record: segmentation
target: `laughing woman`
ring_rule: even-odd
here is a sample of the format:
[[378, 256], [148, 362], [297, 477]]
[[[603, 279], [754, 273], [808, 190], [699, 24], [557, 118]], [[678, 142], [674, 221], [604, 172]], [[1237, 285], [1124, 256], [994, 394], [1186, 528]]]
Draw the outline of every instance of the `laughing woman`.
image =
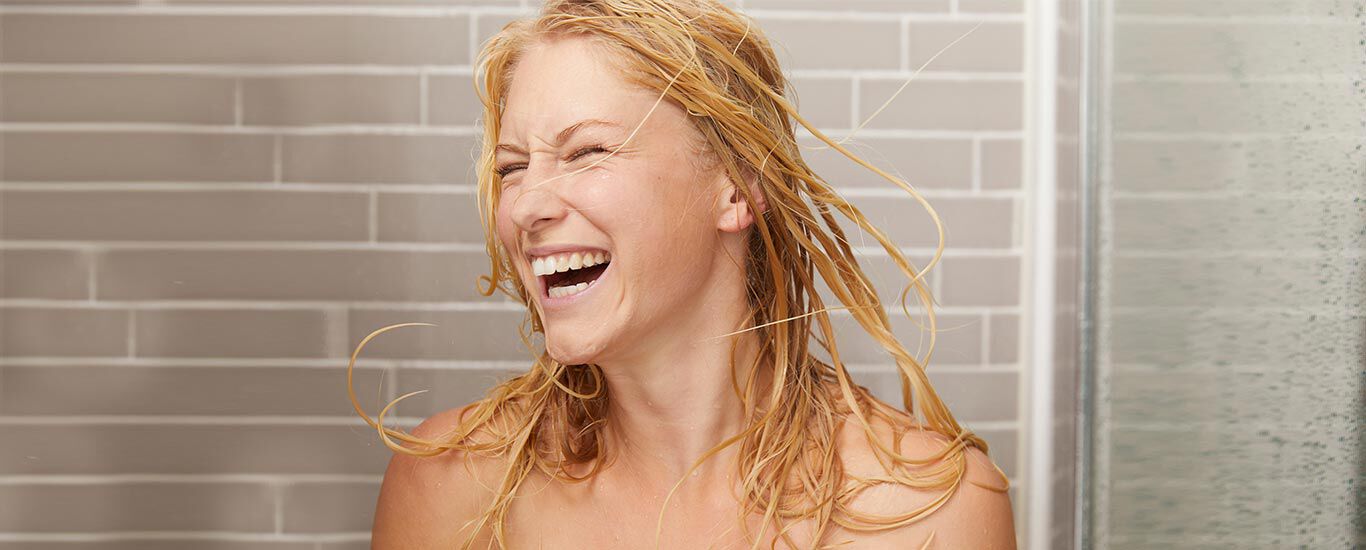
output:
[[[984, 440], [960, 426], [929, 384], [922, 364], [893, 337], [886, 307], [865, 276], [834, 215], [843, 214], [883, 245], [933, 319], [933, 305], [921, 275], [896, 247], [803, 162], [793, 129], [797, 123], [853, 160], [854, 156], [804, 121], [785, 96], [786, 82], [769, 43], [749, 19], [712, 0], [551, 0], [538, 18], [512, 23], [484, 46], [479, 63], [484, 139], [478, 170], [479, 200], [492, 264], [484, 294], [502, 290], [526, 305], [532, 333], [543, 333], [544, 349], [525, 373], [500, 384], [477, 402], [432, 416], [408, 433], [388, 428], [356, 408], [396, 453], [384, 476], [373, 528], [373, 549], [483, 548], [620, 549], [671, 548], [887, 548], [1010, 549], [1015, 543], [1006, 478], [987, 456]], [[845, 309], [899, 367], [904, 398], [900, 408], [879, 401], [851, 380], [841, 361], [829, 312]], [[908, 184], [855, 159], [909, 193], [933, 212]], [[829, 290], [818, 294], [817, 276]]]

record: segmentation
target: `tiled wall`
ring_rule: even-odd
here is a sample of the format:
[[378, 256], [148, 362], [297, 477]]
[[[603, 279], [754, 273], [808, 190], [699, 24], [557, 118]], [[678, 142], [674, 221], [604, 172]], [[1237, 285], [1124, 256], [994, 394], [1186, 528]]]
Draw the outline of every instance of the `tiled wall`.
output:
[[1361, 78], [1366, 69], [1366, 5], [1346, 0], [1262, 0], [1195, 2], [1116, 0], [1113, 5], [1104, 98], [1109, 105], [1102, 137], [1099, 334], [1093, 518], [1096, 548], [1361, 548], [1366, 539], [1362, 484], [1366, 453], [1361, 421], [1366, 417], [1366, 273], [1361, 258], [1366, 246], [1366, 95]]
[[[505, 300], [478, 296], [474, 279], [486, 269], [470, 180], [479, 106], [471, 89], [471, 62], [479, 41], [531, 8], [515, 1], [348, 2], [220, 1], [25, 3], [9, 0], [0, 11], [0, 419], [0, 548], [179, 548], [364, 549], [381, 474], [390, 454], [352, 411], [345, 394], [344, 366], [354, 344], [376, 327], [410, 320], [440, 324], [391, 331], [370, 344], [358, 369], [358, 392], [371, 413], [399, 393], [431, 388], [399, 406], [398, 427], [475, 398], [498, 376], [525, 368], [529, 356], [514, 334], [522, 314]], [[977, 31], [943, 55], [857, 136], [855, 150], [908, 178], [937, 208], [947, 228], [947, 251], [931, 278], [941, 309], [931, 376], [960, 419], [990, 440], [995, 459], [1013, 479], [1019, 517], [1022, 425], [1021, 278], [1024, 14], [1019, 0], [746, 0], [743, 6], [780, 45], [804, 114], [839, 138], [872, 113], [934, 52], [980, 22]], [[904, 192], [826, 151], [811, 151], [809, 160], [924, 265], [936, 242], [931, 221]], [[855, 323], [840, 317], [854, 370], [885, 399], [900, 399], [886, 359], [860, 342]], [[869, 246], [865, 262], [887, 297], [902, 286], [890, 263]], [[920, 338], [910, 321], [897, 324], [913, 352]]]

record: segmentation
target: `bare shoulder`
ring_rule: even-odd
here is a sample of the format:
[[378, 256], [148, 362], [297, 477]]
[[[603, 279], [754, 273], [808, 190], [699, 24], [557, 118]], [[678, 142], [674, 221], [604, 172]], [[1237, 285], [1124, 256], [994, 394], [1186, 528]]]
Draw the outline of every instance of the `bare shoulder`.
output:
[[[1012, 509], [1006, 488], [1008, 481], [987, 454], [976, 448], [968, 448], [965, 454], [965, 470], [962, 480], [939, 508], [909, 525], [877, 532], [841, 531], [834, 541], [852, 538], [871, 548], [968, 548], [988, 550], [1012, 550], [1016, 548]], [[878, 484], [865, 490], [849, 504], [853, 512], [878, 516], [900, 516], [931, 506], [943, 497], [947, 488], [916, 488], [898, 484]], [[869, 416], [869, 423], [876, 439], [889, 449], [893, 449], [894, 434], [900, 434], [898, 453], [915, 458], [932, 457], [952, 441], [949, 437], [916, 424], [907, 416], [889, 421]], [[886, 475], [860, 422], [851, 416], [841, 427], [838, 439], [847, 475], [865, 477]]]
[[[457, 451], [451, 450], [435, 456], [423, 457], [394, 452], [384, 475], [375, 513], [371, 546], [373, 550], [441, 548], [460, 548], [469, 537], [474, 527], [466, 523], [478, 519], [483, 510], [491, 503], [502, 470], [500, 461]], [[441, 440], [450, 435], [477, 403], [449, 410], [430, 416], [410, 432], [415, 436], [427, 440]]]

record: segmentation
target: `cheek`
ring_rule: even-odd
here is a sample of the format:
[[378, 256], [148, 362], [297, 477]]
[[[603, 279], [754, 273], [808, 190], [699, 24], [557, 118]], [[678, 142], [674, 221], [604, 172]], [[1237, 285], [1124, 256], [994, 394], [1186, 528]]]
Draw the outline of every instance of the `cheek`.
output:
[[509, 195], [505, 194], [501, 198], [494, 210], [494, 224], [495, 236], [503, 246], [505, 252], [510, 255], [515, 255], [517, 251], [517, 228], [510, 215]]
[[511, 238], [513, 234], [512, 224], [509, 218], [505, 202], [500, 202], [494, 210], [494, 227], [496, 235], [508, 253], [513, 253]]
[[583, 215], [591, 220], [602, 217], [611, 212], [620, 212], [625, 203], [629, 203], [631, 194], [637, 191], [631, 184], [632, 177], [600, 171], [568, 181], [566, 196], [571, 198], [569, 206], [579, 210]]
[[714, 244], [715, 231], [711, 231], [706, 214], [711, 206], [704, 198], [684, 192], [691, 183], [667, 178], [649, 182], [655, 186], [653, 192], [636, 194], [623, 198], [620, 213], [626, 239], [642, 261], [642, 267], [658, 276], [673, 278], [679, 276], [691, 277], [699, 270], [706, 270], [705, 258]]

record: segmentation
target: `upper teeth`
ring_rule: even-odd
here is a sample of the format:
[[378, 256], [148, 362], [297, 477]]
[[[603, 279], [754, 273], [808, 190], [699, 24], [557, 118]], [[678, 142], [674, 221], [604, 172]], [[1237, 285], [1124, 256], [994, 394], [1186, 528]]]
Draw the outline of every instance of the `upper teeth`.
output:
[[597, 265], [609, 261], [611, 257], [605, 252], [575, 252], [535, 258], [532, 262], [533, 271], [534, 275], [539, 276]]

